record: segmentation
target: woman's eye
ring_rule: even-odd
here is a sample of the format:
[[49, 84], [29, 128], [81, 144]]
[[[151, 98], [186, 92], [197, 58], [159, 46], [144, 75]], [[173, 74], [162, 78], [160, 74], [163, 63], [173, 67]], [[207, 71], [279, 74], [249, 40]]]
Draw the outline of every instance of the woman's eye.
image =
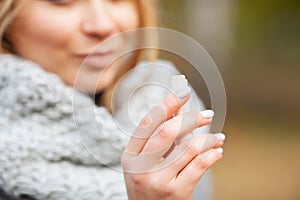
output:
[[124, 2], [129, 0], [111, 0], [109, 1], [116, 2]]
[[50, 1], [52, 3], [62, 5], [68, 4], [76, 0], [47, 0]]

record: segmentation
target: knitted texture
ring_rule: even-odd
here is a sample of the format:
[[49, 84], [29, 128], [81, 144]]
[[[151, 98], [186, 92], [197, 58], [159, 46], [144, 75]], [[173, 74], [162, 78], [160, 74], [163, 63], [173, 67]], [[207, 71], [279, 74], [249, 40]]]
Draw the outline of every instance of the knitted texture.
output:
[[[155, 79], [165, 84], [175, 72], [167, 73], [169, 77], [161, 76], [153, 76], [156, 72], [147, 67], [140, 71], [137, 69], [123, 80], [126, 84], [121, 84], [114, 97], [114, 117], [103, 107], [96, 106], [92, 98], [75, 90], [71, 87], [64, 84], [60, 78], [53, 74], [46, 72], [39, 66], [33, 63], [11, 55], [0, 55], [0, 187], [9, 194], [16, 196], [28, 196], [35, 199], [68, 199], [72, 200], [97, 199], [126, 199], [127, 195], [122, 174], [120, 170], [120, 156], [127, 143], [130, 134], [134, 129], [137, 123], [153, 104], [157, 103], [166, 96], [166, 92], [154, 86], [145, 89], [134, 93], [136, 87], [148, 81], [149, 83]], [[165, 66], [171, 63], [160, 63]]]
[[[122, 138], [118, 127], [113, 123], [113, 119], [104, 107], [96, 107], [91, 98], [73, 90], [73, 88], [67, 86], [56, 76], [44, 71], [38, 66], [30, 62], [12, 56], [2, 55], [0, 59], [0, 161], [0, 187], [7, 192], [16, 196], [26, 195], [38, 199], [125, 199], [127, 195], [121, 173], [103, 165], [119, 165], [120, 151], [115, 151], [114, 147], [109, 144], [111, 140], [119, 145], [120, 150], [125, 147], [126, 141]], [[97, 160], [83, 146], [77, 132], [77, 127], [84, 127], [85, 134], [90, 137], [88, 146], [97, 150], [98, 155], [103, 163]], [[76, 112], [84, 111], [86, 107], [93, 107], [96, 115], [82, 115], [76, 119], [76, 124], [74, 123], [72, 103], [73, 92], [77, 95]], [[94, 123], [88, 124], [90, 116], [97, 117], [97, 121], [102, 123], [105, 131], [110, 132], [105, 136], [98, 134]]]

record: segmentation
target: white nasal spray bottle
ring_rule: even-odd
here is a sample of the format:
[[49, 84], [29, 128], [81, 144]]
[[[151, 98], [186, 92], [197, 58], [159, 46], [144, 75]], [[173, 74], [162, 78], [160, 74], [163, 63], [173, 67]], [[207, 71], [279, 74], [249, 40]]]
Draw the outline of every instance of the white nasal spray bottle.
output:
[[[175, 93], [179, 90], [184, 88], [188, 87], [188, 81], [185, 77], [184, 75], [177, 75], [172, 77], [170, 83], [172, 91]], [[177, 113], [176, 115], [182, 115], [182, 114], [190, 111], [189, 101], [185, 103]], [[185, 136], [180, 138], [176, 139], [175, 144], [178, 144], [185, 139], [188, 138], [189, 133], [188, 135]]]
[[[170, 83], [171, 89], [175, 94], [178, 90], [183, 89], [187, 87], [188, 87], [188, 81], [185, 77], [185, 75], [174, 75], [176, 76], [172, 76]], [[186, 102], [185, 105], [182, 106], [180, 110], [179, 110], [177, 114], [180, 114], [185, 113], [190, 111], [189, 104], [189, 102]]]

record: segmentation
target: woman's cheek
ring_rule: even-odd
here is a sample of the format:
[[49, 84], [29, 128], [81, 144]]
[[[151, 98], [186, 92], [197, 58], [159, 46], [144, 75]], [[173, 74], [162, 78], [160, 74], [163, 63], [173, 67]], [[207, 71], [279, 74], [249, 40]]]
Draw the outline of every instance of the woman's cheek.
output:
[[74, 31], [72, 27], [72, 24], [76, 18], [72, 18], [71, 14], [66, 15], [66, 12], [58, 12], [54, 9], [50, 9], [46, 7], [32, 4], [27, 7], [24, 7], [16, 19], [13, 27], [18, 39], [19, 38], [23, 37], [33, 44], [38, 45], [38, 43], [43, 44], [46, 46], [64, 46]]
[[38, 15], [39, 19], [34, 18], [32, 22], [29, 23], [32, 24], [36, 24], [33, 26], [26, 26], [29, 28], [28, 32], [30, 32], [35, 38], [48, 45], [53, 46], [63, 46], [67, 44], [68, 40], [74, 31], [72, 31], [71, 24], [72, 23], [67, 23], [73, 21], [68, 19], [59, 17], [52, 14], [47, 14], [47, 13], [43, 15], [42, 14]]
[[131, 29], [138, 28], [140, 23], [139, 16], [136, 7], [133, 5], [127, 5], [127, 6], [122, 8], [120, 7], [116, 8], [116, 9], [114, 12], [114, 17], [116, 21], [122, 30], [123, 31], [129, 30]]

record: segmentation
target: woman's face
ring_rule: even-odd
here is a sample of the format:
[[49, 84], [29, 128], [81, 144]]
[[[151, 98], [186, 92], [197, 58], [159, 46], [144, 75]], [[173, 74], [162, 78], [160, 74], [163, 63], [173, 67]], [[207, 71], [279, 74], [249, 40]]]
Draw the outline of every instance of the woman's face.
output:
[[[54, 73], [61, 77], [66, 84], [74, 85], [77, 73], [82, 62], [93, 49], [106, 39], [115, 34], [139, 27], [139, 20], [135, 1], [131, 0], [24, 0], [22, 8], [12, 26], [10, 38], [18, 54], [39, 64], [46, 70]], [[99, 77], [99, 73], [103, 75], [96, 89], [100, 91], [104, 89], [108, 86], [118, 70], [118, 67], [112, 66], [107, 69], [108, 60], [115, 56], [116, 53], [123, 43], [122, 38], [112, 44], [103, 46], [100, 45], [96, 52], [86, 59], [86, 63], [90, 66], [80, 72], [80, 77], [84, 80], [81, 87], [85, 90], [94, 91], [96, 85], [89, 83], [96, 81]]]

